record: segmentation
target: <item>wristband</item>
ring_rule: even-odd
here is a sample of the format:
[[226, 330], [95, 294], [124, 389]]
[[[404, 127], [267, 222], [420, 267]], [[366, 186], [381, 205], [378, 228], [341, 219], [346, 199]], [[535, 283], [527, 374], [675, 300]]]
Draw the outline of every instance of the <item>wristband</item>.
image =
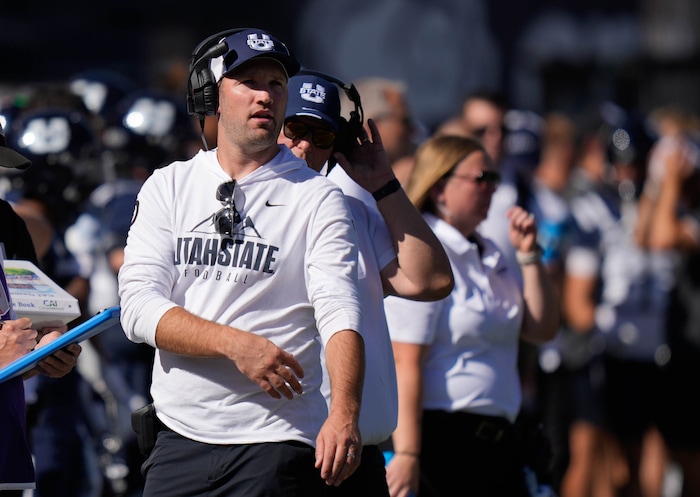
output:
[[517, 262], [521, 265], [528, 265], [536, 263], [541, 260], [542, 254], [543, 254], [541, 248], [537, 247], [536, 249], [530, 252], [524, 252], [516, 251], [516, 256]]
[[401, 185], [398, 179], [394, 178], [386, 183], [386, 184], [371, 194], [377, 202], [391, 194], [396, 192], [401, 189]]

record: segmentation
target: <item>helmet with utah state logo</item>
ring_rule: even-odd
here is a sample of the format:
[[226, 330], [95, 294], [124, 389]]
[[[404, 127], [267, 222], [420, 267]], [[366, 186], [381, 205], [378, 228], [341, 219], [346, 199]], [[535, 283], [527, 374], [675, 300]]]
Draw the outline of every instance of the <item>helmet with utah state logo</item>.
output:
[[15, 194], [27, 199], [37, 200], [45, 205], [47, 213], [58, 226], [69, 221], [89, 195], [104, 179], [98, 142], [89, 121], [88, 117], [79, 111], [62, 108], [51, 108], [47, 107], [25, 112], [12, 121], [7, 134], [8, 145], [31, 161], [33, 166], [21, 174], [11, 173], [7, 175]]

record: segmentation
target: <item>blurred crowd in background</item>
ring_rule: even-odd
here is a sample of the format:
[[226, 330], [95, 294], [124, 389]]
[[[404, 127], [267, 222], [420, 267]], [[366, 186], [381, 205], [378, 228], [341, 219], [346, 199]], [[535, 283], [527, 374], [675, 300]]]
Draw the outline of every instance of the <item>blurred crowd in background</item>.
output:
[[106, 2], [98, 12], [85, 0], [73, 0], [59, 4], [42, 0], [3, 4], [0, 19], [0, 46], [5, 64], [0, 85], [66, 78], [82, 70], [98, 67], [124, 72], [141, 85], [166, 85], [183, 90], [187, 60], [192, 48], [209, 34], [236, 26], [263, 27], [287, 41], [306, 66], [322, 69], [344, 80], [377, 75], [406, 81], [416, 119], [431, 129], [453, 112], [454, 101], [475, 88], [488, 87], [503, 90], [516, 107], [541, 112], [559, 110], [577, 111], [588, 102], [612, 97], [647, 110], [670, 99], [698, 111], [700, 98], [692, 93], [700, 77], [697, 63], [700, 52], [700, 6], [691, 0], [572, 0], [568, 2], [495, 0], [339, 0], [327, 3], [321, 0], [267, 1], [263, 16], [258, 4], [222, 3], [202, 9], [194, 5], [176, 6], [163, 0]]
[[[2, 7], [0, 18], [3, 71], [0, 77], [0, 116], [10, 146], [34, 161], [27, 172], [1, 171], [0, 196], [11, 202], [27, 222], [44, 270], [80, 301], [84, 319], [118, 302], [116, 278], [137, 192], [152, 170], [216, 144], [216, 137], [185, 111], [185, 95], [190, 52], [202, 38], [221, 29], [253, 25], [267, 28], [286, 39], [304, 65], [357, 83], [366, 116], [376, 120], [399, 179], [410, 172], [413, 153], [423, 140], [437, 132], [475, 135], [485, 143], [504, 178], [493, 205], [519, 203], [536, 215], [545, 258], [562, 292], [564, 323], [556, 341], [534, 350], [523, 345], [521, 367], [525, 396], [522, 416], [541, 428], [548, 445], [544, 477], [562, 496], [613, 495], [676, 497], [698, 454], [679, 460], [656, 424], [670, 423], [650, 405], [663, 401], [656, 382], [672, 356], [665, 319], [683, 252], [680, 247], [657, 248], [641, 233], [653, 226], [647, 210], [662, 187], [669, 148], [683, 142], [690, 168], [684, 179], [691, 200], [699, 166], [700, 7], [690, 0], [595, 2], [567, 2], [567, 8], [553, 7], [551, 2], [478, 1], [276, 1], [261, 19], [258, 7], [219, 6], [205, 13], [192, 6], [176, 15], [166, 2], [118, 2], [96, 12], [37, 1]], [[147, 403], [152, 349], [129, 342], [117, 331], [85, 344], [78, 369], [62, 379], [36, 378], [27, 383], [31, 440], [36, 456], [37, 496], [137, 496], [142, 484], [138, 469], [142, 461], [129, 424], [129, 412]], [[594, 412], [567, 412], [575, 402], [561, 402], [573, 391], [585, 396]], [[606, 384], [607, 391], [581, 393], [579, 375], [586, 375], [587, 387]], [[470, 114], [471, 97], [485, 103], [486, 113]], [[696, 208], [689, 199], [678, 199], [680, 213]], [[686, 380], [677, 386], [678, 394], [691, 392]]]

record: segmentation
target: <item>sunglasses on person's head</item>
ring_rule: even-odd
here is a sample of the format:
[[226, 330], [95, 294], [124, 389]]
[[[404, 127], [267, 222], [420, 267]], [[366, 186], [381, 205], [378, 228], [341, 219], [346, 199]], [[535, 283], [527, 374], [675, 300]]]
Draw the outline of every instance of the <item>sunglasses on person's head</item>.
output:
[[214, 223], [216, 231], [220, 234], [225, 235], [231, 235], [235, 226], [241, 222], [241, 218], [235, 206], [234, 199], [234, 195], [236, 182], [234, 180], [220, 184], [216, 192], [216, 199], [226, 206], [214, 214]]
[[307, 136], [307, 134], [311, 133], [311, 142], [315, 146], [321, 149], [326, 149], [330, 148], [334, 145], [336, 138], [336, 133], [332, 130], [325, 127], [314, 127], [309, 125], [302, 121], [290, 119], [285, 121], [283, 129], [284, 135], [291, 140], [300, 140]]
[[501, 176], [499, 172], [495, 171], [485, 170], [481, 170], [477, 175], [473, 176], [460, 175], [451, 173], [446, 176], [448, 178], [453, 177], [476, 183], [477, 184], [481, 184], [498, 185], [501, 180]]

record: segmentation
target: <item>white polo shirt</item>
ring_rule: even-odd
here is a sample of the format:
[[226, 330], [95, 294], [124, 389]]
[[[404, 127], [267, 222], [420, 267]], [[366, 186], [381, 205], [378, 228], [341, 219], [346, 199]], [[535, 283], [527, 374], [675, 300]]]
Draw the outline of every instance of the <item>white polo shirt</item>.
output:
[[482, 252], [451, 225], [427, 213], [424, 217], [444, 246], [451, 264], [456, 285], [449, 297], [435, 302], [416, 302], [393, 297], [385, 298], [385, 308], [392, 341], [430, 345], [423, 373], [424, 389], [424, 410], [461, 411], [504, 417], [513, 422], [520, 409], [522, 395], [517, 367], [518, 343], [523, 317], [523, 292], [517, 270], [506, 260], [493, 242], [478, 235], [474, 235], [482, 247]]

